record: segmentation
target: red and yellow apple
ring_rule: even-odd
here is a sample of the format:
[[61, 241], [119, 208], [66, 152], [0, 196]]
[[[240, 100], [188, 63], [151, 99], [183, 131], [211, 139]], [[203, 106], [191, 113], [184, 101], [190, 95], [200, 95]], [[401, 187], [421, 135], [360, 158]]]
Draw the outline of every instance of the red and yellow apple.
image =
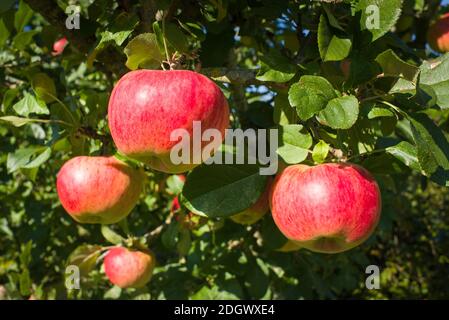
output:
[[[177, 129], [184, 129], [189, 135], [190, 144], [193, 144], [192, 134], [193, 136], [194, 121], [199, 121], [201, 125], [200, 136], [207, 129], [218, 129], [222, 137], [221, 141], [198, 141], [200, 147], [213, 142], [213, 151], [217, 150], [224, 138], [226, 129], [229, 124], [229, 110], [227, 102], [219, 87], [212, 81], [206, 77], [195, 72], [184, 70], [161, 71], [157, 70], [136, 70], [128, 73], [121, 78], [115, 86], [110, 97], [108, 109], [109, 125], [112, 137], [119, 151], [129, 157], [143, 162], [156, 170], [169, 173], [179, 173], [188, 171], [199, 164], [194, 162], [175, 164], [170, 160], [170, 153], [173, 147], [180, 142], [181, 138], [171, 139], [171, 134]], [[190, 159], [194, 158], [194, 150], [190, 153]], [[191, 146], [189, 150], [196, 149]]]
[[314, 166], [309, 166], [300, 164], [288, 167], [276, 178], [271, 191], [270, 200], [271, 211], [276, 225], [287, 238], [295, 242], [298, 246], [306, 248], [312, 251], [327, 253], [336, 253], [348, 250], [355, 247], [363, 242], [371, 235], [379, 221], [381, 209], [381, 197], [377, 183], [367, 170], [354, 164], [325, 164]]
[[442, 53], [449, 52], [449, 13], [442, 16], [430, 26], [428, 32], [428, 36], [427, 36], [430, 47], [434, 50]]
[[144, 252], [142, 251], [135, 251], [122, 247], [116, 247], [109, 250], [104, 259], [104, 270], [110, 282], [121, 288], [139, 288], [145, 286], [150, 280], [152, 276], [155, 263], [155, 256], [149, 251]]
[[64, 50], [68, 43], [67, 37], [66, 39], [65, 37], [56, 41], [53, 45], [53, 50], [52, 55], [55, 56], [62, 54]]
[[110, 224], [118, 222], [129, 214], [136, 204], [138, 200], [143, 187], [144, 175], [142, 171], [133, 168], [114, 157], [96, 157], [80, 156], [72, 159], [65, 163], [58, 173], [57, 180], [57, 189], [58, 195], [63, 207], [73, 219], [81, 223], [93, 223]]

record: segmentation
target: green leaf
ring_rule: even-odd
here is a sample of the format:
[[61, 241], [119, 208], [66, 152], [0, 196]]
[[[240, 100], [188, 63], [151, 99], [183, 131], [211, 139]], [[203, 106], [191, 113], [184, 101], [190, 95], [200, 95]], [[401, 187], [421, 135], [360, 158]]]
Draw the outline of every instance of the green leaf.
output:
[[67, 260], [66, 266], [73, 265], [78, 266], [81, 275], [84, 276], [88, 274], [92, 270], [93, 270], [100, 255], [102, 250], [102, 247], [98, 245], [80, 245], [71, 253]]
[[323, 163], [327, 157], [330, 149], [330, 147], [325, 141], [321, 140], [314, 146], [313, 150], [312, 155], [313, 160], [317, 163]]
[[119, 235], [119, 234], [112, 230], [109, 226], [105, 225], [102, 225], [101, 228], [101, 232], [104, 238], [109, 242], [113, 244], [118, 245], [123, 243], [125, 239]]
[[29, 169], [31, 168], [35, 168], [39, 166], [45, 162], [50, 158], [51, 154], [51, 149], [50, 147], [46, 147], [42, 153], [41, 153], [31, 161], [22, 167], [23, 168]]
[[352, 41], [348, 38], [341, 38], [333, 34], [331, 30], [328, 25], [327, 19], [325, 15], [321, 15], [318, 30], [318, 44], [321, 57], [323, 61], [339, 61], [345, 59], [349, 54], [351, 50], [352, 46]]
[[30, 30], [32, 31], [24, 31], [17, 34], [13, 39], [13, 46], [19, 50], [23, 50], [27, 48], [32, 40], [34, 35], [36, 35], [38, 32], [34, 30]]
[[388, 49], [377, 56], [376, 61], [382, 68], [383, 72], [385, 76], [398, 77], [404, 78], [410, 81], [416, 81], [417, 77], [419, 73], [419, 68], [400, 59], [392, 49]]
[[292, 85], [289, 91], [289, 101], [292, 106], [296, 108], [298, 116], [303, 120], [306, 120], [310, 118], [326, 107], [327, 103], [331, 100], [337, 97], [337, 96], [331, 84], [324, 77], [305, 75], [298, 82]]
[[169, 44], [179, 52], [181, 53], [188, 52], [189, 47], [188, 49], [189, 44], [187, 36], [181, 31], [179, 27], [172, 23], [166, 23], [165, 28], [165, 35], [167, 40]]
[[54, 82], [47, 74], [43, 73], [38, 73], [33, 76], [32, 81], [32, 86], [34, 91], [36, 95], [37, 96], [44, 101], [44, 102], [49, 103], [55, 100], [56, 95], [57, 96], [55, 84]]
[[160, 65], [164, 58], [161, 53], [157, 42], [156, 35], [152, 33], [145, 33], [139, 35], [131, 40], [125, 48], [124, 51], [127, 57], [126, 66], [131, 70], [135, 70], [139, 68], [155, 69], [159, 68]]
[[295, 108], [291, 107], [288, 100], [288, 95], [284, 94], [278, 93], [274, 101], [274, 106], [273, 119], [275, 124], [284, 125], [292, 124], [297, 123], [298, 119], [297, 113]]
[[5, 117], [0, 117], [0, 120], [11, 123], [13, 125], [17, 127], [20, 127], [24, 125], [29, 123], [40, 122], [46, 122], [50, 120], [33, 119], [25, 118], [14, 116], [3, 116]]
[[29, 21], [33, 15], [33, 12], [29, 6], [22, 0], [20, 0], [18, 9], [16, 13], [15, 12], [14, 23], [14, 27], [16, 28], [17, 32], [22, 32], [24, 28]]
[[[49, 159], [52, 150], [48, 147], [30, 147], [28, 148], [18, 149], [13, 153], [9, 153], [7, 157], [7, 168], [9, 173], [13, 172], [20, 168], [34, 168], [39, 166]], [[35, 158], [31, 160], [34, 156]]]
[[260, 176], [258, 165], [240, 165], [215, 164], [211, 165], [202, 165], [194, 169], [188, 176], [182, 192], [182, 201], [188, 209], [197, 214], [210, 217], [227, 217], [240, 212], [248, 208], [256, 202], [265, 189], [267, 176]]
[[20, 116], [28, 117], [28, 115], [32, 113], [39, 114], [49, 114], [49, 111], [47, 107], [43, 101], [39, 100], [38, 100], [32, 95], [26, 92], [25, 91], [24, 97], [13, 106], [13, 108], [17, 114], [22, 115]]
[[165, 231], [162, 233], [161, 240], [164, 246], [168, 249], [173, 250], [178, 242], [179, 238], [179, 232], [180, 230], [179, 225], [177, 221], [171, 221], [171, 222]]
[[416, 147], [406, 141], [402, 141], [394, 146], [386, 148], [386, 152], [392, 155], [399, 160], [409, 167], [421, 173], [421, 169], [419, 164]]
[[312, 145], [313, 141], [311, 135], [306, 131], [302, 125], [287, 125], [280, 127], [280, 139], [279, 143], [280, 147], [278, 148], [277, 152], [283, 159], [286, 163], [290, 164], [294, 164], [299, 163], [305, 160], [309, 153], [309, 149]]
[[334, 129], [349, 129], [354, 125], [358, 118], [359, 110], [359, 106], [358, 99], [353, 96], [345, 96], [343, 97], [335, 98], [328, 103], [325, 109], [320, 112], [319, 117], [330, 127]]
[[395, 25], [401, 14], [403, 0], [360, 0], [356, 7], [357, 11], [361, 12], [360, 25], [362, 30], [366, 30], [372, 34], [372, 38], [371, 41], [375, 41], [384, 35]]
[[106, 30], [100, 33], [100, 41], [90, 55], [88, 56], [86, 64], [87, 64], [88, 68], [91, 68], [96, 57], [100, 52], [110, 44], [114, 42], [117, 46], [121, 46], [134, 30], [138, 23], [138, 20], [136, 16], [132, 15], [131, 16], [126, 13], [122, 13], [115, 19], [110, 27]]
[[367, 114], [367, 118], [369, 119], [373, 119], [381, 117], [394, 117], [394, 113], [389, 109], [384, 107], [380, 107], [375, 104], [372, 104]]
[[6, 26], [3, 19], [0, 19], [0, 48], [2, 48], [6, 43], [10, 35], [10, 31], [9, 30]]
[[267, 81], [281, 83], [286, 82], [292, 79], [295, 75], [299, 68], [287, 58], [281, 54], [278, 50], [270, 49], [270, 51], [266, 54], [261, 57], [261, 67], [257, 74], [256, 79], [263, 81]]
[[449, 186], [449, 143], [447, 138], [442, 131], [427, 115], [420, 113], [407, 116], [411, 123], [411, 127], [416, 146], [417, 146], [417, 154], [420, 166], [426, 176], [428, 176], [434, 181], [441, 185]]

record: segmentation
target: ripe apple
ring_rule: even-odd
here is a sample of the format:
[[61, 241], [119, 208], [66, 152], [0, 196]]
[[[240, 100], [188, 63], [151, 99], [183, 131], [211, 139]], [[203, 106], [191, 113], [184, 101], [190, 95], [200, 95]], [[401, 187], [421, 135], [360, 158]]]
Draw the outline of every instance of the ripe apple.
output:
[[56, 41], [53, 45], [53, 50], [52, 55], [55, 56], [62, 54], [65, 48], [68, 43], [67, 37], [66, 39], [65, 37]]
[[335, 253], [346, 251], [360, 244], [372, 234], [380, 218], [381, 206], [381, 198], [378, 186], [373, 177], [362, 167], [352, 164], [324, 164], [312, 167], [300, 164], [288, 167], [276, 178], [271, 191], [270, 200], [271, 211], [275, 222], [282, 233], [289, 239], [294, 241], [300, 246], [316, 252]]
[[143, 187], [144, 175], [141, 171], [133, 168], [114, 157], [94, 157], [80, 156], [72, 159], [65, 163], [59, 172], [57, 178], [57, 191], [61, 202], [66, 211], [71, 215], [73, 219], [81, 223], [92, 223], [111, 224], [119, 221], [129, 214], [134, 207], [138, 200]]
[[[156, 70], [136, 70], [128, 73], [121, 78], [113, 89], [109, 102], [108, 110], [109, 124], [112, 137], [119, 151], [128, 156], [145, 163], [155, 170], [170, 173], [179, 173], [188, 171], [199, 164], [192, 161], [186, 164], [174, 164], [170, 158], [170, 150], [180, 142], [181, 138], [170, 140], [171, 133], [177, 129], [185, 129], [189, 135], [190, 143], [190, 150], [192, 150], [193, 121], [200, 121], [201, 127], [200, 136], [207, 129], [218, 129], [221, 134], [221, 141], [212, 140], [213, 151], [217, 150], [224, 138], [225, 129], [229, 126], [229, 110], [227, 102], [223, 94], [217, 85], [205, 76], [191, 71], [183, 70], [164, 71]], [[195, 156], [201, 160], [201, 155], [193, 150], [190, 155], [190, 160]], [[198, 141], [200, 152], [202, 147], [210, 142]]]
[[427, 37], [430, 47], [434, 50], [442, 53], [449, 52], [449, 13], [442, 15], [435, 23], [433, 23], [429, 28]]
[[230, 217], [233, 221], [239, 224], [246, 225], [250, 225], [255, 223], [261, 219], [269, 210], [269, 196], [272, 182], [270, 178], [270, 180], [267, 184], [266, 189], [256, 202], [249, 208], [241, 212]]
[[144, 252], [142, 251], [134, 251], [121, 247], [115, 247], [110, 249], [106, 255], [104, 261], [104, 270], [110, 282], [122, 288], [139, 288], [145, 286], [151, 279], [155, 263], [155, 256], [149, 251]]
[[170, 211], [172, 214], [180, 209], [181, 207], [178, 197], [177, 195], [175, 198], [173, 198], [171, 206]]

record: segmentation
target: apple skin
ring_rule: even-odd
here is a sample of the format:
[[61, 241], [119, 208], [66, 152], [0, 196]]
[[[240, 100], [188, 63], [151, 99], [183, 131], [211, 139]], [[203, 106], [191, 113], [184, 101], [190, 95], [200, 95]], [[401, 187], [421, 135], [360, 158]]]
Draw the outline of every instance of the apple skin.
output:
[[[168, 173], [179, 173], [191, 170], [199, 164], [184, 164], [174, 165], [170, 159], [170, 151], [180, 140], [170, 141], [170, 136], [173, 131], [181, 128], [187, 130], [192, 138], [193, 128], [193, 121], [201, 121], [201, 133], [210, 128], [216, 128], [221, 132], [223, 140], [225, 136], [225, 130], [229, 125], [229, 108], [226, 99], [218, 86], [212, 81], [206, 77], [193, 71], [181, 70], [162, 71], [158, 70], [136, 70], [128, 73], [121, 78], [115, 86], [110, 97], [108, 109], [109, 125], [112, 137], [119, 151], [127, 156], [148, 164], [152, 169]], [[214, 141], [214, 150], [217, 150], [222, 141]], [[209, 144], [209, 142], [203, 142], [202, 146]]]
[[68, 43], [67, 37], [66, 39], [65, 37], [56, 41], [53, 45], [53, 50], [52, 55], [54, 56], [61, 55], [63, 52], [65, 48]]
[[64, 208], [75, 221], [82, 223], [94, 223], [109, 224], [116, 223], [129, 214], [136, 204], [138, 200], [143, 187], [144, 175], [142, 171], [133, 168], [121, 161], [113, 157], [96, 157], [80, 156], [72, 159], [65, 163], [58, 173], [57, 180], [57, 190], [59, 198]]
[[249, 208], [241, 212], [230, 217], [233, 221], [239, 224], [246, 225], [251, 225], [255, 223], [261, 219], [269, 210], [269, 198], [272, 181], [271, 177], [269, 182], [268, 182], [265, 190], [256, 202]]
[[359, 166], [349, 163], [344, 164], [324, 164], [311, 167], [301, 164], [288, 167], [276, 178], [271, 191], [270, 200], [270, 206], [274, 221], [282, 233], [288, 238], [300, 246], [316, 252], [329, 253], [336, 253], [345, 251], [355, 247], [367, 239], [372, 233], [377, 225], [380, 218], [381, 206], [381, 198], [379, 188], [376, 182], [369, 172]]
[[121, 288], [139, 288], [145, 286], [150, 280], [152, 276], [155, 263], [155, 256], [149, 251], [145, 252], [141, 251], [132, 251], [123, 247], [115, 247], [110, 249], [106, 255], [104, 261], [104, 270], [110, 282]]
[[434, 24], [432, 24], [429, 28], [427, 37], [429, 44], [432, 49], [441, 53], [449, 52], [449, 13], [442, 15]]

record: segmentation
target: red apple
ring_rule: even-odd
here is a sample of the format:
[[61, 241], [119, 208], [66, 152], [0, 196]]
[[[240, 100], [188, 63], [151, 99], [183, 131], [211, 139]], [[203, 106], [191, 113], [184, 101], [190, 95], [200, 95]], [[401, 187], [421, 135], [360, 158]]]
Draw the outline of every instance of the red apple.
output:
[[65, 37], [56, 41], [53, 45], [53, 50], [52, 55], [55, 56], [62, 54], [65, 48], [68, 43], [67, 37], [66, 39]]
[[115, 223], [127, 216], [137, 203], [143, 186], [144, 176], [142, 172], [113, 157], [94, 157], [80, 156], [72, 159], [65, 163], [59, 172], [57, 178], [57, 191], [61, 202], [66, 211], [71, 215], [73, 219], [81, 223], [95, 223], [108, 224]]
[[[219, 130], [223, 139], [212, 142], [214, 151], [218, 148], [224, 138], [224, 133], [229, 124], [229, 110], [227, 102], [219, 87], [212, 81], [203, 75], [187, 70], [162, 71], [156, 70], [139, 70], [130, 72], [122, 77], [113, 89], [108, 106], [109, 125], [112, 137], [119, 151], [124, 154], [147, 164], [155, 170], [171, 173], [179, 173], [191, 170], [200, 163], [174, 164], [170, 158], [170, 151], [182, 138], [170, 140], [171, 133], [177, 129], [185, 129], [188, 133], [192, 144], [193, 121], [200, 121], [201, 127], [200, 135], [207, 129], [213, 128]], [[209, 144], [209, 142], [198, 142], [200, 147]], [[201, 161], [201, 154], [195, 154]], [[194, 151], [190, 156], [192, 160]]]
[[107, 276], [110, 281], [121, 288], [139, 288], [145, 286], [151, 279], [155, 263], [154, 255], [150, 252], [136, 251], [132, 251], [122, 247], [116, 247], [109, 250], [104, 259], [104, 269]]
[[177, 195], [173, 200], [171, 206], [170, 211], [172, 214], [179, 210], [181, 207], [178, 197]]
[[231, 220], [237, 223], [244, 225], [250, 225], [255, 223], [261, 219], [269, 210], [269, 196], [272, 182], [270, 178], [270, 180], [267, 184], [266, 189], [256, 202], [249, 208], [235, 215], [231, 216]]
[[438, 19], [435, 23], [431, 25], [428, 31], [428, 40], [430, 47], [434, 50], [442, 53], [449, 52], [449, 12]]
[[312, 251], [327, 253], [335, 253], [348, 250], [360, 244], [372, 234], [380, 218], [381, 206], [381, 197], [377, 183], [369, 173], [361, 167], [353, 164], [324, 164], [312, 167], [300, 164], [288, 167], [277, 177], [271, 191], [270, 202], [271, 210], [275, 223], [285, 236], [299, 245]]

